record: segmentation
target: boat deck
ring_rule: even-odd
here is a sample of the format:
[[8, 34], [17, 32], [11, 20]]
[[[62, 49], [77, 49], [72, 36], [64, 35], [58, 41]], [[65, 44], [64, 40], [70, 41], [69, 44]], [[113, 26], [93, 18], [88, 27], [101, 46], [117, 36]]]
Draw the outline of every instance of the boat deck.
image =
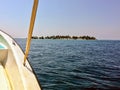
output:
[[26, 61], [26, 66], [23, 65], [24, 55], [24, 54], [16, 42], [9, 36], [1, 31], [0, 32], [0, 82], [1, 80], [0, 85], [0, 90], [41, 90], [34, 73], [33, 72], [33, 71], [28, 61]]
[[2, 83], [0, 83], [0, 89], [3, 90], [12, 90], [10, 88], [10, 84], [8, 80], [9, 80], [7, 76], [7, 74], [4, 68], [0, 62], [0, 81], [2, 81]]

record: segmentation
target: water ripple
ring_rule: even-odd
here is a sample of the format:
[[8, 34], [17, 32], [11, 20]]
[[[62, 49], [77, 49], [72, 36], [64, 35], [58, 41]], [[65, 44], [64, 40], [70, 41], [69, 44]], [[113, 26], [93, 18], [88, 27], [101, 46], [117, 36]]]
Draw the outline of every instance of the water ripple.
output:
[[[74, 40], [32, 40], [32, 43], [29, 58], [32, 65], [43, 88], [43, 90], [120, 90], [120, 41], [94, 41]], [[17, 39], [17, 40], [24, 50], [25, 44], [25, 40], [23, 39]]]

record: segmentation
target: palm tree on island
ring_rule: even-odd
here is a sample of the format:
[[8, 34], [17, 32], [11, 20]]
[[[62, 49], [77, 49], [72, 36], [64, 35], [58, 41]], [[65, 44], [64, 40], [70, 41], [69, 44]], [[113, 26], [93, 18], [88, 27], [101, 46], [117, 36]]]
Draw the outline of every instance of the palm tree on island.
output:
[[45, 36], [47, 37], [41, 36], [32, 36], [32, 39], [67, 39], [67, 40], [71, 39], [78, 40], [76, 39], [85, 40], [96, 40], [96, 38], [92, 36], [93, 37], [89, 36], [74, 36], [64, 35], [66, 36], [60, 35], [55, 35], [57, 36], [53, 35], [55, 36]]

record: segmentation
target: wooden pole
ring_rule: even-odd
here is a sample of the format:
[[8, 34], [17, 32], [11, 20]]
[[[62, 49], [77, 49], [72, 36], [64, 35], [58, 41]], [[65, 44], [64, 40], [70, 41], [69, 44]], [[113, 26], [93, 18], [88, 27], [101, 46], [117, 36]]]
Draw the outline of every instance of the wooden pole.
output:
[[38, 0], [34, 0], [34, 2], [32, 10], [31, 19], [29, 29], [28, 36], [27, 40], [25, 53], [24, 57], [24, 61], [23, 63], [25, 66], [25, 63], [27, 59], [30, 48], [31, 40], [34, 26], [34, 22], [35, 22], [36, 15], [38, 4]]

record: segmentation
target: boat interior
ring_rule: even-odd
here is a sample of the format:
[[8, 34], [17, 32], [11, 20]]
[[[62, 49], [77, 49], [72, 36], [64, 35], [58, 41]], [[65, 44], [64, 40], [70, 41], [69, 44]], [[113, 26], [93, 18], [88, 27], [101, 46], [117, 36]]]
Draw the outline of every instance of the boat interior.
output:
[[[26, 66], [25, 66], [22, 64], [24, 56], [23, 52], [22, 52], [16, 42], [11, 39], [10, 37], [9, 42], [9, 44], [4, 37], [0, 34], [0, 81], [2, 81], [2, 83], [0, 85], [0, 89], [3, 90], [38, 90], [40, 89], [37, 81], [31, 68], [28, 63], [27, 65], [26, 63]], [[13, 49], [15, 50], [17, 51], [13, 51]], [[11, 42], [11, 46], [10, 44]]]
[[4, 38], [0, 35], [0, 48], [1, 46], [0, 51], [0, 73], [1, 71], [0, 76], [0, 81], [2, 81], [2, 84], [0, 84], [0, 88], [3, 90], [12, 90], [13, 88], [16, 89], [19, 87], [23, 87], [21, 77], [20, 79], [20, 74], [16, 63], [14, 59], [15, 59], [12, 52], [10, 47]]

